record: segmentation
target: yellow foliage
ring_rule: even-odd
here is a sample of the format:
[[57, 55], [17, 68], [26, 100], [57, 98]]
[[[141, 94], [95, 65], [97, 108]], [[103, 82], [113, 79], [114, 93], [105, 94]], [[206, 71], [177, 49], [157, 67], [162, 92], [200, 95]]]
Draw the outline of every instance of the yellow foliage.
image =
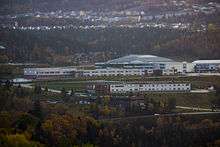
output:
[[15, 147], [13, 146], [20, 147], [38, 147], [43, 146], [42, 144], [28, 140], [25, 136], [26, 135], [20, 134], [13, 134], [15, 135], [10, 135], [2, 136], [1, 138], [2, 142], [1, 140], [2, 144], [0, 145], [3, 147]]

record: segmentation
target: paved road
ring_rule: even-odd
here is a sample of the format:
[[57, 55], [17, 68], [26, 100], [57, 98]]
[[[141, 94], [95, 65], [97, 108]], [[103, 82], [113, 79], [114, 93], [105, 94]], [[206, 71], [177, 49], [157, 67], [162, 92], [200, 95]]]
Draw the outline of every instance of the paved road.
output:
[[220, 73], [187, 73], [186, 76], [220, 76]]
[[191, 90], [190, 93], [207, 93], [211, 92], [211, 91], [204, 89], [197, 89], [195, 90]]
[[99, 119], [102, 121], [114, 121], [127, 120], [131, 120], [145, 118], [149, 118], [163, 116], [168, 116], [166, 117], [172, 116], [176, 116], [191, 115], [206, 115], [215, 114], [219, 114], [220, 116], [220, 112], [189, 112], [187, 113], [176, 113], [166, 114], [162, 114], [146, 115], [137, 116], [123, 117], [118, 118], [104, 119]]
[[[28, 84], [21, 84], [20, 83], [21, 87], [33, 89], [34, 87], [32, 85]], [[61, 91], [60, 90], [48, 89], [49, 92], [57, 93], [61, 93]], [[45, 88], [42, 88], [42, 90], [45, 90]]]
[[184, 109], [189, 110], [203, 111], [211, 111], [220, 112], [220, 110], [218, 109], [213, 110], [211, 109], [206, 108], [194, 107], [190, 107], [180, 106], [176, 106], [176, 108]]

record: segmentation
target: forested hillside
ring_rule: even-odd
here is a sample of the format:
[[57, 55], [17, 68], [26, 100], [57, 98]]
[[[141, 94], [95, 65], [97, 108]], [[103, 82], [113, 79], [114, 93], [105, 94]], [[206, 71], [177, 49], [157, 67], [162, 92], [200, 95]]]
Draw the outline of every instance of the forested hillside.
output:
[[210, 30], [206, 32], [202, 32], [194, 33], [190, 35], [184, 35], [160, 45], [155, 46], [154, 48], [155, 54], [159, 54], [167, 56], [180, 58], [185, 59], [212, 59], [219, 59], [220, 57], [220, 41], [219, 43], [220, 37], [220, 30], [218, 29], [211, 30], [213, 29]]
[[67, 0], [63, 1], [57, 0], [9, 0], [2, 0], [0, 3], [0, 46], [4, 48], [0, 53], [0, 62], [28, 62], [47, 63], [55, 65], [71, 65], [80, 63], [85, 61], [85, 64], [89, 63], [100, 62], [130, 54], [154, 54], [159, 56], [163, 56], [179, 60], [212, 59], [220, 59], [219, 47], [220, 43], [219, 29], [220, 11], [220, 3], [216, 0], [179, 0], [175, 1], [171, 0], [108, 0]]
[[[19, 146], [30, 147], [42, 147], [46, 146], [51, 147], [67, 147], [72, 146], [87, 147], [104, 146], [108, 147], [113, 146], [125, 146], [129, 147], [138, 146], [143, 146], [162, 147], [160, 146], [179, 147], [219, 147], [220, 143], [219, 137], [220, 133], [220, 125], [219, 114], [207, 115], [188, 115], [168, 117], [169, 116], [158, 116], [146, 118], [139, 118], [131, 120], [123, 119], [119, 121], [108, 121], [95, 119], [91, 115], [99, 110], [102, 115], [108, 116], [112, 113], [121, 113], [105, 105], [109, 102], [102, 98], [99, 100], [99, 106], [96, 105], [80, 106], [74, 103], [77, 97], [64, 95], [64, 93], [58, 94], [54, 94], [47, 91], [42, 91], [37, 85], [33, 90], [22, 88], [21, 86], [13, 87], [9, 83], [6, 85], [0, 85], [0, 119], [0, 147], [7, 147]], [[56, 99], [63, 100], [62, 103], [48, 103], [49, 99]]]
[[61, 31], [57, 30], [51, 31], [21, 31], [17, 30], [11, 31], [5, 30], [1, 30], [0, 34], [1, 34], [0, 42], [8, 48], [8, 58], [13, 61], [25, 62], [29, 61], [34, 62], [47, 62], [52, 63], [55, 57], [58, 55], [64, 56], [69, 55], [73, 55], [77, 53], [100, 52], [100, 51], [105, 52], [113, 58], [129, 54], [155, 54], [161, 56], [170, 57], [183, 60], [206, 59], [216, 59], [220, 58], [220, 34], [218, 29], [210, 30], [206, 32], [199, 32], [195, 33], [165, 29], [142, 29], [138, 28], [134, 29], [118, 28], [108, 28], [110, 29], [90, 30], [67, 30]]

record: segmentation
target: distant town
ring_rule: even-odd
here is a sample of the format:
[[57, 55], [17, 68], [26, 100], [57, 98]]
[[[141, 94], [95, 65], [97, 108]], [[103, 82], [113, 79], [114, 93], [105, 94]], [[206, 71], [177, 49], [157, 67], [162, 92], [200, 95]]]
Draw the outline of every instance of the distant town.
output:
[[[133, 9], [129, 9], [125, 11], [109, 11], [105, 12], [89, 11], [62, 11], [62, 10], [50, 12], [32, 12], [27, 13], [12, 15], [4, 15], [0, 16], [0, 20], [5, 20], [1, 22], [0, 26], [5, 29], [24, 30], [49, 30], [80, 29], [104, 29], [109, 27], [130, 28], [147, 28], [151, 27], [156, 28], [179, 29], [179, 30], [192, 29], [194, 25], [189, 21], [181, 22], [181, 18], [188, 17], [188, 18], [201, 15], [206, 16], [212, 15], [218, 13], [220, 9], [220, 4], [213, 2], [197, 4], [190, 5], [187, 1], [173, 1], [167, 5], [166, 3], [162, 4], [152, 3], [150, 6], [154, 7], [154, 5], [158, 7], [173, 7], [173, 11], [167, 10], [159, 11], [152, 13], [147, 11], [141, 10], [139, 7], [138, 10]], [[57, 19], [57, 21], [66, 20], [67, 24], [61, 25], [56, 25], [50, 23], [40, 24], [47, 20], [51, 19]], [[197, 31], [203, 31], [207, 29], [207, 23], [202, 23], [197, 27]], [[40, 22], [30, 24], [20, 21], [24, 19], [35, 19]], [[168, 21], [173, 19], [174, 17], [177, 21]], [[75, 19], [75, 22], [72, 22], [71, 19]]]

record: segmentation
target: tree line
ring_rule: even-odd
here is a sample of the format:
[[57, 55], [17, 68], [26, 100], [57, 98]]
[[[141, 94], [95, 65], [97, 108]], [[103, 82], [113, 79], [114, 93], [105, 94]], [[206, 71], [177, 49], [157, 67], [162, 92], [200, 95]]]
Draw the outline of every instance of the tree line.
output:
[[[64, 147], [75, 146], [144, 146], [153, 146], [157, 147], [166, 146], [180, 146], [186, 147], [191, 146], [195, 147], [200, 146], [216, 147], [219, 146], [220, 140], [220, 121], [218, 115], [215, 115], [207, 117], [203, 116], [181, 117], [167, 117], [159, 116], [146, 119], [141, 119], [130, 121], [123, 120], [118, 122], [106, 121], [97, 120], [87, 113], [86, 107], [80, 107], [69, 102], [71, 101], [56, 104], [52, 104], [45, 102], [49, 99], [56, 98], [54, 97], [60, 98], [60, 95], [53, 95], [46, 90], [42, 91], [41, 87], [37, 84], [33, 90], [23, 88], [20, 86], [14, 87], [8, 82], [0, 87], [0, 146], [6, 147], [11, 146], [28, 146], [32, 147], [51, 146], [60, 146]], [[103, 100], [102, 105], [106, 107], [110, 99], [106, 96]], [[171, 108], [174, 102], [168, 102]], [[103, 114], [108, 114], [108, 110], [104, 110]]]

